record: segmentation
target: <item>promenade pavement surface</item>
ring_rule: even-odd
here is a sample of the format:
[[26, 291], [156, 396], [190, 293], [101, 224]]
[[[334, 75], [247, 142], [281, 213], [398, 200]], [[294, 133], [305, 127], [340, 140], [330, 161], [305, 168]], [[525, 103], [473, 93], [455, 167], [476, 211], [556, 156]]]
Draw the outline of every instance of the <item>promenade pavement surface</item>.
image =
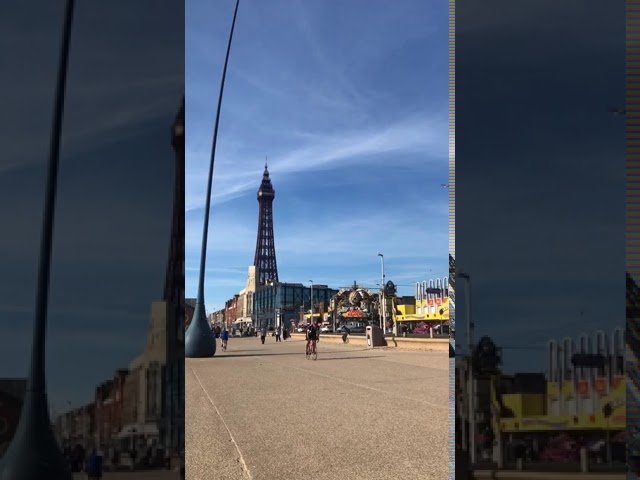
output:
[[[163, 470], [150, 470], [148, 471], [118, 472], [105, 472], [102, 477], [104, 480], [180, 480], [180, 472]], [[74, 480], [87, 480], [87, 475], [84, 473], [76, 473], [72, 476]]]
[[186, 408], [186, 480], [329, 480], [448, 479], [448, 450], [449, 362], [447, 352], [382, 350], [318, 343], [318, 360], [306, 360], [304, 353], [304, 340], [288, 340], [278, 344], [270, 336], [264, 346], [257, 338], [230, 338], [228, 352], [218, 351], [213, 359], [186, 359], [185, 374]]

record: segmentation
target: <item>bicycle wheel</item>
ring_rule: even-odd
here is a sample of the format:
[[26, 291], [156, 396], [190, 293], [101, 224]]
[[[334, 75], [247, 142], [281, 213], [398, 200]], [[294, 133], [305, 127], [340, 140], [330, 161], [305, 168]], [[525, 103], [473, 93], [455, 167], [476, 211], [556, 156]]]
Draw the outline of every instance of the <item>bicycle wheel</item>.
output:
[[310, 348], [308, 345], [306, 348], [306, 359], [309, 360], [310, 358], [310, 357], [311, 351], [310, 353]]
[[317, 358], [317, 348], [315, 344], [312, 349], [312, 359], [315, 361]]

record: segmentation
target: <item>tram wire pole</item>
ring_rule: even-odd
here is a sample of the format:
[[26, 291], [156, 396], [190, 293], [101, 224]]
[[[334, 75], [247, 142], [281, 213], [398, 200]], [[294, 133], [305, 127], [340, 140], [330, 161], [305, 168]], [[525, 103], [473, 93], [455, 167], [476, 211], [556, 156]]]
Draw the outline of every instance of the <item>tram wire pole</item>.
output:
[[75, 0], [67, 0], [65, 10], [60, 54], [58, 65], [45, 193], [36, 297], [35, 302], [35, 315], [30, 368], [27, 387], [17, 430], [11, 443], [0, 463], [0, 480], [37, 480], [43, 478], [51, 480], [72, 480], [72, 474], [59, 447], [51, 422], [46, 384], [46, 334], [55, 212], [55, 204], [57, 193], [60, 149], [64, 112], [65, 95], [71, 34], [75, 4]]
[[190, 358], [204, 358], [214, 356], [216, 351], [216, 341], [207, 319], [204, 301], [204, 288], [208, 232], [210, 212], [212, 184], [220, 114], [225, 81], [229, 57], [238, 9], [240, 0], [237, 0], [230, 32], [228, 42], [220, 87], [215, 121], [208, 179], [204, 218], [200, 265], [198, 290], [194, 314], [191, 322], [185, 334], [185, 357]]
[[469, 410], [468, 414], [469, 420], [469, 447], [470, 461], [472, 465], [476, 462], [476, 446], [475, 437], [476, 433], [475, 416], [475, 388], [473, 366], [473, 361], [472, 361], [474, 345], [473, 340], [472, 301], [472, 294], [471, 279], [468, 274], [460, 272], [458, 275], [466, 281], [466, 303], [465, 301], [466, 315], [467, 339], [469, 359], [468, 368], [468, 391], [469, 403], [468, 401]]

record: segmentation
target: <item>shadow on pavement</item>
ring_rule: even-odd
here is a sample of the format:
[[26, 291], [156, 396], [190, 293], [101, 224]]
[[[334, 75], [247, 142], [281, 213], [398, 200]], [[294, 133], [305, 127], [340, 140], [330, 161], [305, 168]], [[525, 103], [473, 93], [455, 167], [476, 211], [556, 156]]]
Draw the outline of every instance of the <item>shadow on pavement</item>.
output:
[[226, 353], [220, 354], [216, 354], [214, 358], [234, 358], [242, 357], [249, 358], [253, 357], [270, 356], [300, 356], [304, 357], [304, 352], [293, 352], [289, 353], [271, 353], [249, 354], [233, 354], [235, 353], [227, 354]]
[[[242, 357], [249, 358], [253, 357], [270, 356], [298, 356], [305, 357], [305, 352], [298, 352], [266, 353], [252, 353], [244, 354], [240, 352], [247, 352], [245, 351], [235, 351], [232, 353], [226, 353], [216, 354], [214, 358], [237, 358]], [[325, 357], [317, 359], [329, 360], [348, 359], [373, 358], [383, 358], [383, 356], [377, 355], [375, 356], [368, 356], [346, 357], [332, 357], [327, 358]], [[320, 354], [322, 355], [329, 355], [343, 352], [333, 352], [328, 352]], [[357, 351], [363, 351], [362, 349]], [[254, 351], [252, 350], [246, 350], [249, 351]]]
[[324, 354], [329, 353], [345, 353], [349, 352], [350, 353], [357, 352], [361, 352], [372, 351], [372, 349], [368, 348], [364, 347], [366, 348], [357, 348], [338, 349], [320, 352], [324, 355]]
[[244, 349], [240, 350], [231, 350], [229, 351], [235, 353], [246, 352], [255, 352], [262, 351], [265, 349]]
[[382, 356], [361, 356], [357, 357], [329, 357], [331, 358], [324, 357], [318, 358], [316, 361], [340, 360], [356, 360], [360, 359], [381, 358], [385, 358]]

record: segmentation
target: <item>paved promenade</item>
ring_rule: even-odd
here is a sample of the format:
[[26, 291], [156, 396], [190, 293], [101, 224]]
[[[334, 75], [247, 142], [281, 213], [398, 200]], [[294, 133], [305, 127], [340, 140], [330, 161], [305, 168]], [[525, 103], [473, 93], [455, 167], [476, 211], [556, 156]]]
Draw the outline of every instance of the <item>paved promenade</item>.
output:
[[[149, 471], [119, 472], [105, 472], [102, 478], [106, 480], [179, 480], [180, 476], [179, 472], [163, 470], [151, 470]], [[86, 480], [87, 478], [86, 474], [82, 473], [77, 473], [72, 477], [76, 480]]]
[[352, 346], [318, 344], [318, 361], [305, 360], [304, 341], [296, 340], [275, 343], [272, 336], [263, 346], [257, 338], [230, 338], [228, 352], [219, 351], [213, 359], [186, 359], [186, 479], [191, 480], [341, 480], [426, 479], [443, 480], [448, 478], [448, 428], [449, 362], [447, 352], [375, 350]]

